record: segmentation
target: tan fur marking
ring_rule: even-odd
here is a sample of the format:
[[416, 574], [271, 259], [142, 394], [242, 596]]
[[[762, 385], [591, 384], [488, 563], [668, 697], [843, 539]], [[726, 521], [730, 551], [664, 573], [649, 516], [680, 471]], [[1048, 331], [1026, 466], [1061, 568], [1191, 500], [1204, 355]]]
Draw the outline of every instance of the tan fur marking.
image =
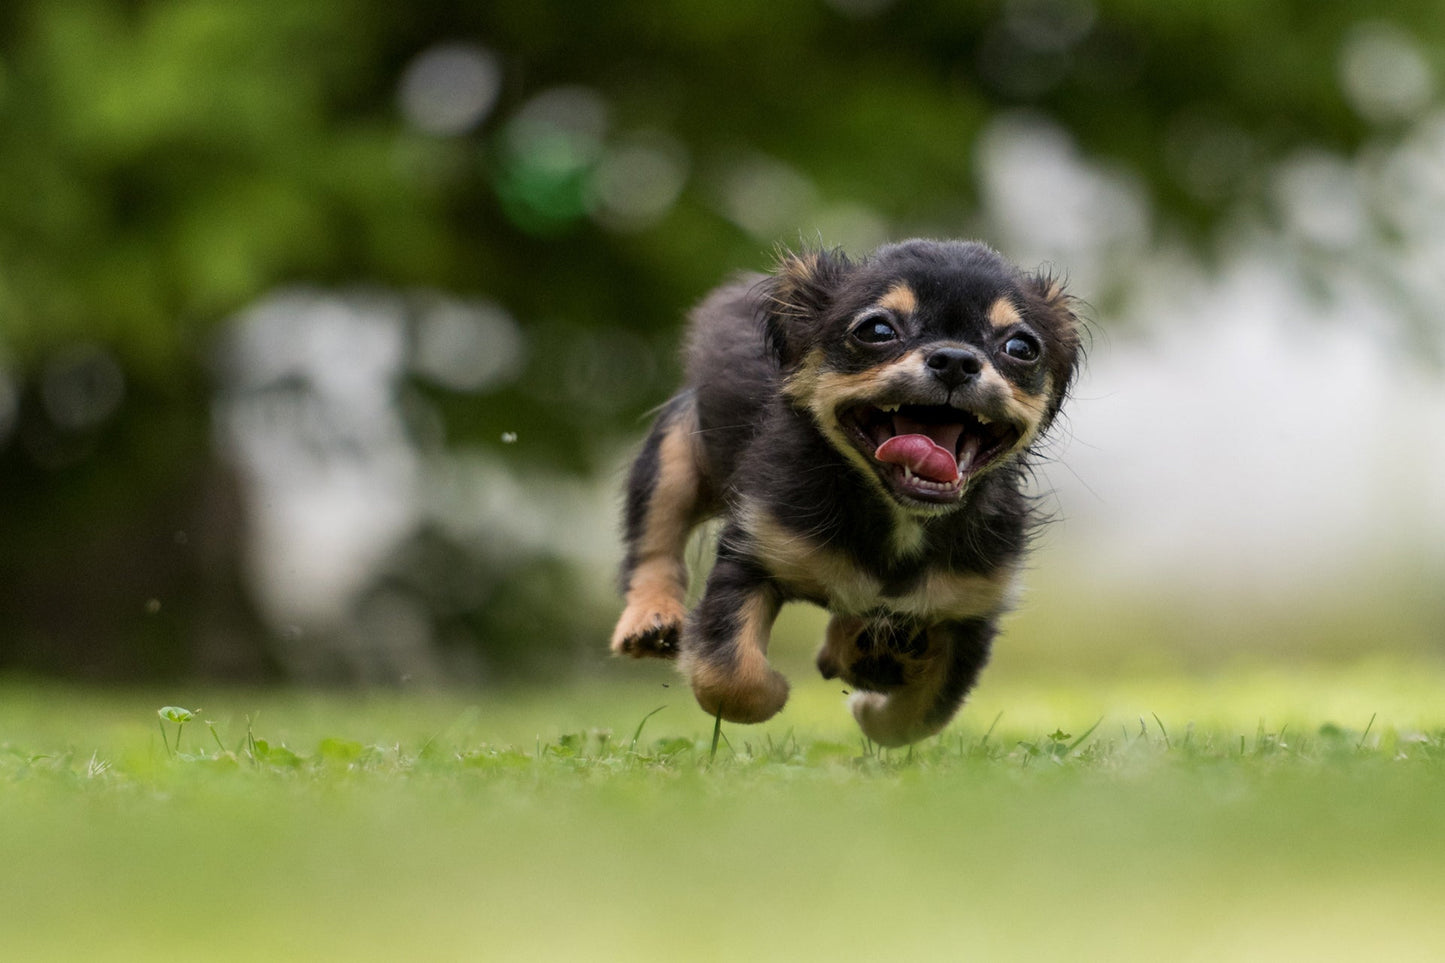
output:
[[782, 385], [783, 394], [796, 402], [805, 403], [816, 388], [824, 362], [824, 355], [821, 349], [813, 348], [804, 357]]
[[738, 519], [749, 534], [752, 550], [775, 578], [800, 595], [827, 600], [827, 607], [838, 614], [857, 615], [883, 607], [899, 613], [927, 619], [966, 619], [996, 614], [1006, 608], [1012, 595], [1015, 570], [1007, 566], [989, 575], [930, 570], [916, 588], [902, 596], [884, 597], [880, 582], [856, 566], [845, 554], [785, 529], [773, 516], [749, 502], [738, 509]]
[[644, 558], [663, 555], [681, 559], [695, 510], [700, 482], [694, 439], [695, 414], [670, 426], [659, 447], [659, 464], [657, 480], [647, 513], [647, 523], [639, 543], [640, 556]]
[[771, 515], [751, 504], [744, 504], [739, 510], [738, 517], [749, 534], [753, 551], [773, 577], [803, 596], [828, 600], [830, 609], [847, 612], [864, 612], [879, 605], [881, 587], [877, 581], [854, 565], [845, 555], [804, 536], [789, 532]]
[[818, 427], [835, 449], [860, 468], [866, 480], [881, 494], [888, 495], [885, 485], [875, 475], [870, 459], [857, 449], [847, 437], [837, 417], [837, 412], [855, 400], [861, 404], [876, 396], [880, 386], [880, 372], [873, 370], [854, 375], [847, 375], [825, 370], [823, 353], [813, 348], [783, 385], [783, 394], [805, 407], [811, 412]]
[[696, 698], [705, 712], [735, 723], [755, 723], [765, 721], [782, 709], [788, 698], [789, 687], [785, 678], [770, 666], [765, 654], [776, 609], [764, 595], [756, 594], [743, 604], [735, 653], [738, 659], [729, 666], [720, 666], [707, 660], [685, 657], [681, 668], [689, 678]]
[[633, 645], [636, 640], [673, 629], [680, 633], [687, 611], [685, 604], [686, 578], [685, 567], [680, 574], [669, 560], [657, 559], [640, 564], [634, 569], [626, 596], [626, 605], [610, 639], [610, 649], [615, 654], [630, 654], [634, 656], [675, 657], [676, 650]]
[[787, 254], [779, 260], [776, 276], [778, 280], [777, 292], [772, 301], [784, 314], [798, 316], [804, 313], [805, 309], [793, 300], [798, 291], [811, 284], [818, 273], [821, 259], [816, 253], [810, 252], [801, 255]]
[[825, 629], [824, 640], [816, 656], [816, 664], [825, 678], [836, 678], [846, 670], [849, 660], [855, 649], [855, 641], [867, 626], [867, 620], [857, 616], [832, 615]]
[[878, 399], [896, 385], [905, 385], [909, 377], [918, 378], [927, 367], [920, 352], [915, 351], [882, 367], [852, 374], [823, 370], [820, 356], [818, 368], [804, 385], [800, 383], [793, 396], [802, 400], [817, 414], [825, 412], [832, 418], [835, 412], [852, 404], [868, 403]]
[[1003, 329], [1022, 322], [1022, 318], [1016, 306], [1008, 298], [1004, 297], [997, 300], [989, 309], [988, 316], [992, 327], [996, 329]]
[[610, 640], [610, 650], [617, 655], [675, 657], [675, 650], [635, 644], [644, 637], [672, 630], [679, 633], [686, 614], [687, 571], [684, 556], [687, 540], [696, 518], [700, 481], [694, 437], [696, 414], [691, 412], [670, 426], [660, 443], [657, 483], [649, 501], [642, 532], [636, 545], [637, 558], [626, 588], [624, 609]]
[[933, 619], [964, 619], [997, 614], [1008, 607], [1014, 593], [1016, 570], [1011, 566], [1005, 566], [988, 575], [942, 571], [929, 571], [919, 586], [906, 595], [891, 601], [890, 608]]
[[791, 396], [806, 404], [819, 428], [839, 452], [859, 466], [871, 485], [881, 493], [888, 494], [884, 484], [876, 477], [871, 460], [848, 439], [838, 418], [838, 412], [856, 404], [870, 403], [881, 398], [888, 390], [892, 381], [910, 363], [922, 364], [921, 357], [915, 358], [916, 353], [891, 364], [882, 369], [873, 369], [855, 374], [846, 374], [822, 369], [822, 357], [806, 382], [799, 384], [796, 393], [790, 391]]
[[918, 306], [918, 299], [912, 288], [906, 282], [900, 281], [890, 288], [877, 303], [878, 307], [892, 311], [897, 315], [905, 317], [914, 313]]
[[922, 524], [915, 518], [900, 512], [894, 512], [894, 522], [890, 536], [890, 547], [895, 558], [900, 559], [916, 557], [926, 545], [925, 530]]
[[793, 278], [803, 281], [811, 280], [817, 273], [821, 258], [817, 252], [808, 251], [801, 254], [791, 254], [784, 258], [780, 267], [781, 273]]
[[1031, 394], [1008, 382], [1009, 395], [1006, 405], [1010, 418], [1017, 424], [1024, 426], [1020, 439], [1015, 448], [1023, 448], [1030, 444], [1037, 437], [1042, 426], [1053, 390], [1053, 378], [1050, 374], [1046, 379], [1042, 392], [1038, 394]]

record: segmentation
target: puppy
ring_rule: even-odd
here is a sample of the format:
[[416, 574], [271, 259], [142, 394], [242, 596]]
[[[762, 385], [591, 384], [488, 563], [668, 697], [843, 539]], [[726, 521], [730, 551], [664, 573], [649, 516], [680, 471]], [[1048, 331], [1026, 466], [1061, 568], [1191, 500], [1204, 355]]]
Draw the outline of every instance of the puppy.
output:
[[[951, 720], [984, 665], [1023, 559], [1033, 516], [1022, 487], [1029, 456], [1060, 410], [1080, 358], [1080, 325], [1061, 284], [1048, 276], [1023, 273], [981, 243], [915, 240], [884, 247], [856, 263], [840, 253], [786, 254], [773, 275], [744, 277], [715, 291], [693, 312], [685, 359], [687, 386], [664, 405], [629, 475], [624, 521], [626, 553], [620, 576], [626, 605], [610, 641], [613, 653], [678, 659], [703, 710], [734, 723], [768, 720], [784, 706], [790, 687], [765, 658], [771, 626], [784, 601], [807, 600], [833, 613], [816, 663], [824, 678], [839, 678], [853, 689], [849, 707], [866, 736], [885, 746], [903, 745], [936, 733]], [[684, 547], [694, 526], [719, 514], [723, 520], [716, 557], [700, 601], [689, 614]]]

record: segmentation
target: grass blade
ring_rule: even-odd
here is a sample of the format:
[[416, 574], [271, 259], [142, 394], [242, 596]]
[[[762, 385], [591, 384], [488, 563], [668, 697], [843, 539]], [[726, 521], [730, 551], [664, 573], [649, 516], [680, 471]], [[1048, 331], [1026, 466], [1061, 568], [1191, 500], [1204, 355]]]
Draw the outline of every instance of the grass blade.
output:
[[1073, 740], [1066, 748], [1063, 754], [1065, 756], [1069, 755], [1093, 733], [1103, 721], [1104, 717], [1102, 716], [1083, 733]]
[[1000, 710], [995, 717], [979, 742], [979, 748], [981, 749], [985, 747], [990, 737], [1003, 715], [1003, 710]]
[[629, 744], [629, 752], [634, 750], [646, 723], [652, 716], [666, 708], [666, 704], [655, 708], [645, 715], [639, 723]]
[[1163, 736], [1166, 746], [1166, 750], [1172, 750], [1172, 745], [1166, 729], [1157, 713], [1151, 713]]
[[721, 711], [720, 708], [715, 718], [715, 725], [711, 744], [711, 748], [709, 758], [709, 763], [713, 762], [715, 758], [721, 733]]
[[1364, 732], [1363, 732], [1357, 745], [1357, 751], [1363, 748], [1366, 739], [1376, 719], [1377, 713], [1372, 713], [1371, 717]]

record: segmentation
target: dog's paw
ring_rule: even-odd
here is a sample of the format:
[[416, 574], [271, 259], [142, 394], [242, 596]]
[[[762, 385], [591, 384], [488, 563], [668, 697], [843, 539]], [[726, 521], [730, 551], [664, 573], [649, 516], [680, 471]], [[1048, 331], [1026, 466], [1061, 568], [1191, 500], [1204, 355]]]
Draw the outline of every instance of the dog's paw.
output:
[[826, 679], [838, 678], [857, 689], [878, 692], [890, 692], [906, 685], [918, 672], [919, 663], [928, 657], [928, 643], [926, 633], [914, 626], [883, 621], [871, 622], [859, 617], [835, 615], [828, 624], [824, 642], [817, 654], [816, 663], [820, 673]]
[[630, 603], [621, 616], [611, 637], [610, 648], [613, 654], [641, 658], [648, 657], [670, 659], [677, 658], [681, 633], [687, 610], [681, 602], [667, 597], [655, 597], [649, 600]]
[[874, 742], [885, 747], [898, 747], [919, 741], [935, 734], [942, 729], [947, 719], [941, 723], [930, 721], [917, 700], [908, 692], [886, 694], [875, 692], [856, 692], [849, 698], [849, 708], [864, 735]]
[[789, 693], [789, 685], [786, 679], [769, 665], [762, 656], [745, 660], [742, 665], [722, 668], [703, 661], [685, 666], [697, 701], [706, 713], [734, 723], [749, 724], [763, 722], [777, 714], [785, 706]]

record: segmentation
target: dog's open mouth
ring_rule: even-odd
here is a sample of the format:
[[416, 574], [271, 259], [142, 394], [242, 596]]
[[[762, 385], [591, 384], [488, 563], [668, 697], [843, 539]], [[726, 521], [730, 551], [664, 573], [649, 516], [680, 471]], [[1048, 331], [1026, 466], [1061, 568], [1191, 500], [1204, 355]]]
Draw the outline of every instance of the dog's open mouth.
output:
[[883, 406], [862, 405], [848, 410], [842, 419], [856, 436], [857, 444], [879, 464], [881, 473], [902, 495], [925, 502], [946, 503], [958, 500], [967, 481], [1013, 447], [1021, 435], [1016, 426], [951, 406], [902, 404]]

